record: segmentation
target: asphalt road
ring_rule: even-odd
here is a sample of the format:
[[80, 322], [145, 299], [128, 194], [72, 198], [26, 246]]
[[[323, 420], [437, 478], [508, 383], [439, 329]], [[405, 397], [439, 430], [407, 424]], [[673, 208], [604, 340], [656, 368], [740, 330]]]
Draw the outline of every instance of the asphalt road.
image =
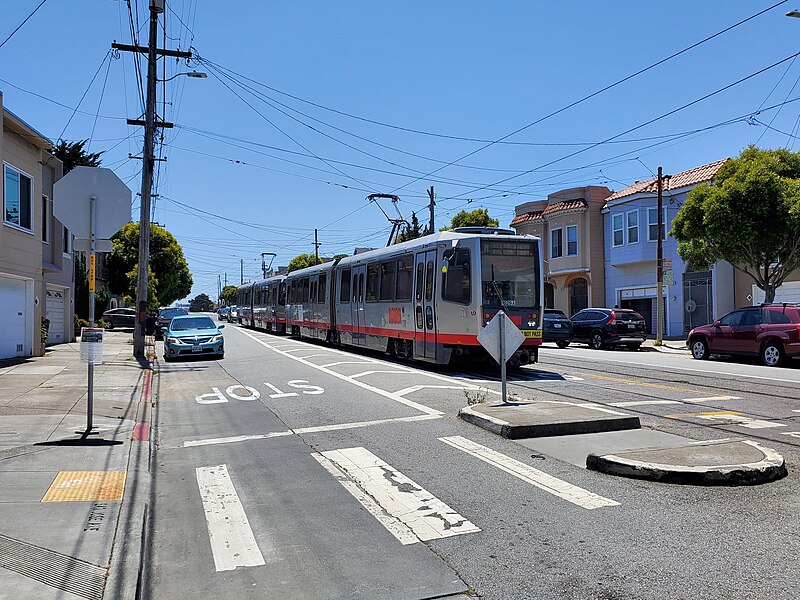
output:
[[156, 439], [143, 598], [306, 598], [423, 599], [472, 594], [489, 599], [799, 598], [800, 590], [796, 556], [800, 537], [800, 496], [797, 484], [800, 450], [800, 367], [777, 369], [717, 360], [701, 363], [683, 355], [545, 347], [539, 364], [514, 373], [508, 389], [523, 398], [584, 400], [609, 405], [642, 417], [643, 436], [675, 434], [698, 440], [732, 437], [757, 440], [785, 455], [789, 477], [766, 485], [739, 488], [678, 486], [618, 478], [584, 469], [580, 461], [598, 440], [585, 437], [554, 445], [518, 443], [504, 439], [457, 419], [457, 411], [470, 400], [495, 399], [500, 388], [494, 369], [468, 372], [428, 368], [370, 353], [355, 353], [230, 326], [226, 331], [226, 359], [160, 363]]

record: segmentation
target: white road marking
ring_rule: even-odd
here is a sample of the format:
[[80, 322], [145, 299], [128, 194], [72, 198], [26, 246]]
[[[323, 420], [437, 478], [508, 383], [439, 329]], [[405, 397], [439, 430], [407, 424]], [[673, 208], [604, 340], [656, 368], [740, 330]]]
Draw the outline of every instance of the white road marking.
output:
[[486, 447], [460, 436], [438, 438], [439, 440], [455, 448], [471, 455], [547, 492], [588, 510], [619, 505], [616, 501], [606, 498], [564, 481]]
[[713, 396], [697, 398], [687, 398], [680, 400], [683, 402], [700, 403], [708, 401], [734, 400], [740, 400], [741, 397], [722, 395], [718, 396]]
[[196, 476], [205, 513], [213, 557], [217, 571], [229, 571], [241, 567], [260, 566], [266, 564], [252, 532], [245, 512], [231, 480], [225, 464], [212, 467], [200, 467], [196, 469]]
[[311, 455], [371, 514], [397, 539], [405, 546], [419, 541], [412, 531], [403, 523], [389, 514], [371, 497], [359, 488], [357, 484], [352, 480], [327, 458], [318, 454]]
[[246, 331], [237, 329], [239, 331], [256, 342], [271, 350], [296, 361], [362, 388], [419, 411], [425, 414], [440, 416], [444, 414], [442, 412], [404, 398], [395, 394], [360, 381], [332, 370], [323, 366], [318, 365], [274, 348]]
[[274, 394], [269, 394], [269, 397], [274, 399], [276, 398], [293, 397], [297, 397], [299, 394], [295, 392], [291, 392], [285, 393], [275, 386], [265, 381], [264, 384], [275, 392]]
[[800, 431], [796, 431], [798, 432], [781, 432], [782, 435], [786, 435], [795, 438], [800, 438]]
[[360, 488], [372, 497], [383, 510], [406, 526], [419, 540], [425, 541], [469, 533], [480, 532], [479, 528], [403, 474], [363, 447], [348, 448], [320, 453], [323, 457], [329, 460]]
[[[284, 353], [288, 353], [307, 350], [309, 349], [304, 345], [299, 346], [292, 349], [284, 350], [280, 350], [280, 352]], [[250, 335], [246, 332], [242, 332], [248, 335]]]
[[227, 403], [228, 401], [224, 394], [216, 387], [212, 387], [212, 392], [207, 394], [197, 395], [195, 398], [196, 402], [200, 404], [206, 404]]
[[752, 429], [778, 428], [785, 427], [788, 425], [759, 419], [756, 419], [742, 415], [730, 414], [698, 414], [696, 416], [702, 419], [714, 421], [715, 420], [727, 422], [747, 428]]
[[574, 381], [584, 381], [585, 379], [580, 377], [569, 375], [564, 375], [563, 378], [567, 380]]
[[676, 404], [680, 404], [680, 401], [670, 400], [644, 400], [642, 401], [632, 401], [614, 402], [609, 404], [610, 406], [619, 407], [631, 407], [649, 405], [657, 405]]
[[371, 370], [351, 375], [348, 377], [354, 378], [358, 378], [364, 376], [375, 374], [385, 373], [392, 374], [408, 374], [413, 372], [406, 370]]
[[329, 357], [331, 353], [316, 353], [318, 354], [313, 354], [305, 356], [299, 357], [297, 358], [308, 359], [318, 357]]
[[339, 361], [323, 365], [318, 365], [322, 368], [329, 368], [335, 366], [343, 365], [348, 364], [376, 364], [375, 361]]
[[393, 393], [399, 396], [403, 396], [424, 389], [441, 389], [458, 390], [473, 391], [481, 389], [477, 386], [467, 385], [462, 386], [456, 385], [457, 386], [443, 385], [417, 385], [405, 388], [404, 388]]
[[425, 414], [406, 417], [393, 418], [356, 422], [298, 428], [291, 430], [261, 434], [245, 435], [185, 441], [182, 446], [189, 447], [234, 443], [246, 441], [259, 440], [295, 435], [352, 429], [392, 423], [405, 423], [438, 419], [442, 417], [438, 415], [429, 415]]

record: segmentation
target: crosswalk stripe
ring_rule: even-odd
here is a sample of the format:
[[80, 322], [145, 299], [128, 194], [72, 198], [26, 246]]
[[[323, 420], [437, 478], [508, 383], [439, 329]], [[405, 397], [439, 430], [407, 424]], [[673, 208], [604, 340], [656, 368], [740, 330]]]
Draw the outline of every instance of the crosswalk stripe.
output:
[[[378, 519], [392, 534], [404, 544], [478, 532], [480, 529], [412, 480], [363, 447], [327, 451], [314, 456], [376, 518], [381, 510], [384, 517]], [[406, 530], [414, 536], [414, 540], [410, 542]], [[364, 492], [370, 498], [365, 505]], [[374, 502], [380, 507], [377, 511]]]
[[234, 570], [239, 567], [259, 566], [266, 564], [249, 524], [246, 514], [228, 473], [227, 466], [223, 465], [196, 468], [196, 476], [205, 513], [213, 557], [217, 571]]
[[455, 448], [473, 456], [543, 490], [583, 508], [591, 510], [599, 508], [620, 505], [616, 501], [606, 498], [557, 478], [461, 436], [440, 437], [439, 440]]
[[631, 407], [651, 405], [665, 405], [680, 404], [680, 401], [672, 400], [644, 400], [640, 401], [629, 401], [617, 402], [609, 403], [610, 406], [619, 407]]

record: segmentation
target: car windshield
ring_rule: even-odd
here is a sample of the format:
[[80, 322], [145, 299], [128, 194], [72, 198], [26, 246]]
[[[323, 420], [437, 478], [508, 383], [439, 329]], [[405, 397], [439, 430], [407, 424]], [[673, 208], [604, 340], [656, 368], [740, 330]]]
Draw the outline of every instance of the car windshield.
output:
[[185, 315], [188, 313], [183, 309], [176, 308], [172, 309], [165, 309], [160, 312], [160, 318], [167, 318], [171, 319], [177, 316]]
[[215, 329], [216, 326], [210, 317], [191, 317], [193, 318], [179, 319], [174, 319], [171, 323], [170, 330], [175, 331], [180, 331], [204, 329]]
[[481, 240], [481, 263], [483, 298], [483, 305], [488, 308], [502, 308], [503, 305], [520, 308], [536, 308], [540, 302], [537, 283], [539, 279], [538, 268], [538, 248], [533, 242]]

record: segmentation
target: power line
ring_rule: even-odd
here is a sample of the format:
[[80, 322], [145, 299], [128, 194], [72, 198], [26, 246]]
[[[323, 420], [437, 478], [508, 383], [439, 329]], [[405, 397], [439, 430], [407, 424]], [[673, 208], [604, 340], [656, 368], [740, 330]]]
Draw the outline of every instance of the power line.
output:
[[47, 0], [42, 0], [32, 12], [12, 31], [2, 43], [0, 43], [0, 48], [2, 48], [25, 23], [44, 5]]

